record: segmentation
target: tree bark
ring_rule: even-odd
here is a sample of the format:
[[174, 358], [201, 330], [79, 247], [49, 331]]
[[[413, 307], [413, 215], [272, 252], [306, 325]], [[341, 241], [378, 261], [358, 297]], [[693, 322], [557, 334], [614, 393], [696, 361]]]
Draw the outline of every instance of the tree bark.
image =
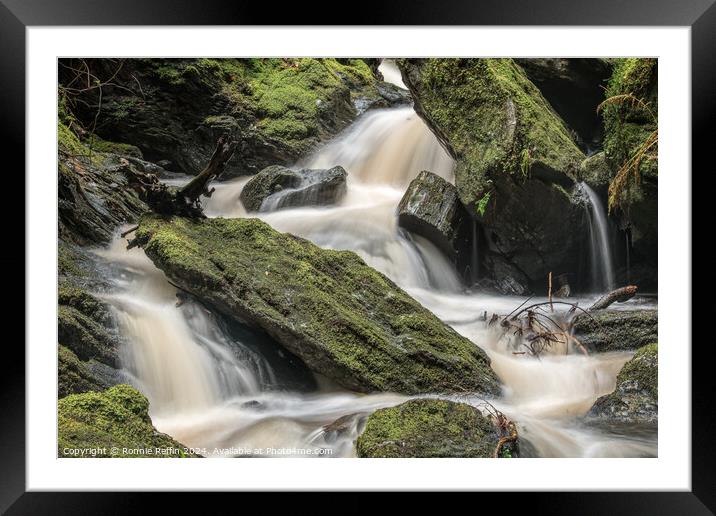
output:
[[632, 298], [637, 293], [637, 286], [630, 285], [611, 291], [600, 298], [587, 310], [590, 311], [600, 310], [606, 308], [615, 302], [624, 302]]
[[238, 142], [230, 138], [228, 134], [223, 134], [217, 142], [217, 146], [207, 166], [193, 179], [178, 192], [178, 200], [183, 197], [187, 201], [192, 204], [196, 203], [203, 194], [209, 198], [215, 189], [208, 190], [208, 184], [223, 173], [226, 164], [233, 155]]

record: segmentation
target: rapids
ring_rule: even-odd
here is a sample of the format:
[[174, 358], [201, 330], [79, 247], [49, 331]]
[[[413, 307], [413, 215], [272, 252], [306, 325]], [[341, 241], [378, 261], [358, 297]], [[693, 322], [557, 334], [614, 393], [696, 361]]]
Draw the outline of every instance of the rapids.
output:
[[[371, 266], [383, 272], [434, 313], [487, 352], [504, 387], [503, 397], [490, 401], [518, 424], [523, 455], [543, 457], [623, 457], [656, 455], [656, 435], [637, 428], [598, 428], [583, 426], [578, 420], [598, 397], [614, 389], [616, 374], [631, 354], [624, 352], [585, 356], [560, 350], [538, 358], [513, 354], [479, 316], [484, 312], [507, 314], [525, 299], [465, 291], [449, 263], [430, 242], [403, 232], [397, 227], [395, 209], [410, 180], [426, 168], [452, 181], [453, 162], [411, 107], [367, 112], [336, 139], [296, 165], [298, 169], [343, 166], [349, 174], [347, 194], [337, 206], [284, 209], [276, 212], [247, 214], [238, 198], [247, 178], [218, 183], [212, 198], [203, 200], [207, 216], [239, 217], [258, 216], [278, 230], [300, 235], [325, 248], [354, 250]], [[270, 342], [257, 345], [261, 337], [248, 331], [239, 334], [201, 306], [188, 301], [177, 308], [177, 291], [140, 249], [127, 250], [118, 236], [111, 248], [98, 252], [113, 266], [115, 290], [105, 295], [127, 342], [122, 364], [132, 380], [150, 399], [150, 411], [155, 427], [208, 456], [306, 456], [311, 449], [311, 456], [355, 456], [353, 442], [359, 432], [360, 417], [351, 418], [343, 433], [325, 432], [324, 426], [345, 415], [364, 414], [405, 401], [407, 396], [388, 393], [366, 395], [348, 392], [307, 371], [305, 366]], [[483, 400], [464, 396], [456, 399], [478, 406]], [[395, 74], [384, 62], [382, 70], [387, 80]], [[592, 299], [582, 298], [579, 305], [588, 305]], [[635, 300], [624, 304], [636, 308]]]

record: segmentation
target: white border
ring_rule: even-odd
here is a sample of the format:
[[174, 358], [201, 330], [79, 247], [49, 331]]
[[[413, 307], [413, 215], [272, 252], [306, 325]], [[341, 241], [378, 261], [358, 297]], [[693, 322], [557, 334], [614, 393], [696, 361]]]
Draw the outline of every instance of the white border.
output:
[[[690, 176], [690, 28], [680, 28], [348, 28], [60, 28], [32, 27], [27, 30], [27, 191], [28, 250], [27, 301], [27, 490], [197, 489], [202, 490], [252, 489], [419, 489], [634, 490], [690, 490], [691, 422], [690, 365]], [[576, 56], [659, 56], [660, 178], [659, 210], [660, 358], [659, 457], [655, 459], [524, 459], [515, 461], [480, 459], [278, 459], [151, 460], [143, 459], [56, 459], [56, 233], [56, 57], [61, 56], [118, 56], [129, 56]]]

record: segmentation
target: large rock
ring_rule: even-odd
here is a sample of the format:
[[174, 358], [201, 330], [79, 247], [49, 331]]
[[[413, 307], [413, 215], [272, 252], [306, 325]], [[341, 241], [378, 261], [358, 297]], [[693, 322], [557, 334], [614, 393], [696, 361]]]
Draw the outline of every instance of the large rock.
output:
[[[137, 145], [148, 161], [169, 160], [168, 167], [173, 171], [195, 174], [202, 170], [220, 135], [228, 131], [241, 142], [227, 165], [223, 177], [253, 174], [271, 164], [290, 164], [339, 132], [353, 121], [358, 114], [355, 104], [366, 98], [384, 99], [377, 91], [377, 80], [370, 66], [362, 59], [326, 59], [296, 58], [292, 59], [125, 59], [122, 63], [108, 59], [85, 60], [94, 75], [113, 84], [102, 88], [102, 106], [97, 131], [105, 139]], [[91, 89], [78, 95], [88, 105], [77, 101], [77, 114], [86, 127], [93, 127], [99, 89]], [[63, 59], [60, 68], [60, 84], [67, 84], [77, 76], [65, 67], [83, 67], [77, 60]]]
[[455, 181], [461, 201], [475, 212], [485, 230], [490, 252], [514, 266], [529, 278], [530, 282], [545, 289], [547, 272], [561, 273], [577, 271], [579, 248], [587, 231], [583, 210], [572, 195], [577, 170], [584, 156], [573, 140], [567, 127], [519, 66], [512, 59], [401, 59], [399, 63], [404, 81], [411, 91], [416, 110], [456, 160]]
[[[437, 399], [416, 399], [391, 408], [379, 409], [368, 418], [363, 432], [357, 440], [357, 453], [358, 457], [381, 458], [433, 458], [437, 457], [450, 458], [470, 457], [477, 458], [493, 458], [499, 439], [502, 435], [492, 422], [477, 409], [467, 404]], [[513, 441], [502, 448], [502, 457], [512, 457], [517, 455], [517, 444]]]
[[58, 402], [58, 456], [87, 458], [96, 457], [189, 457], [195, 455], [186, 450], [184, 446], [167, 435], [159, 432], [154, 428], [148, 413], [149, 403], [141, 393], [128, 385], [119, 385], [102, 392], [90, 392], [66, 396]]
[[578, 136], [578, 140], [584, 148], [595, 148], [600, 146], [602, 134], [602, 121], [596, 109], [603, 99], [604, 89], [612, 71], [610, 63], [606, 59], [590, 58], [524, 58], [515, 60], [524, 70], [527, 76], [540, 90], [542, 94], [565, 122]]
[[611, 422], [638, 423], [656, 423], [658, 419], [658, 344], [650, 344], [639, 349], [635, 354], [624, 366], [618, 375], [615, 390], [610, 394], [600, 397], [594, 404], [587, 417], [605, 419]]
[[108, 243], [118, 225], [135, 219], [148, 207], [139, 198], [130, 185], [130, 176], [141, 172], [125, 159], [113, 153], [100, 152], [87, 146], [64, 123], [58, 123], [58, 195], [59, 235], [61, 239], [83, 245]]
[[346, 388], [364, 392], [387, 391], [409, 393], [469, 391], [493, 395], [499, 391], [498, 380], [490, 368], [488, 357], [478, 347], [446, 325], [382, 274], [369, 267], [354, 252], [325, 250], [304, 239], [278, 232], [259, 219], [210, 219], [195, 221], [177, 218], [167, 219], [147, 215], [141, 221], [136, 237], [150, 259], [177, 285], [231, 318], [262, 329], [287, 349], [302, 359], [309, 368], [330, 378]]
[[599, 352], [630, 350], [634, 350], [658, 340], [658, 310], [602, 310], [578, 315], [573, 322], [573, 333], [589, 350]]
[[457, 267], [461, 275], [470, 262], [470, 239], [472, 220], [460, 201], [456, 187], [441, 177], [428, 171], [422, 171], [409, 185], [398, 206], [398, 222], [399, 226], [430, 241], [445, 253]]
[[264, 169], [246, 183], [239, 198], [249, 212], [266, 211], [272, 211], [285, 208], [307, 206], [320, 206], [334, 204], [340, 201], [346, 193], [347, 172], [339, 166], [328, 169], [308, 169], [294, 170], [275, 165]]

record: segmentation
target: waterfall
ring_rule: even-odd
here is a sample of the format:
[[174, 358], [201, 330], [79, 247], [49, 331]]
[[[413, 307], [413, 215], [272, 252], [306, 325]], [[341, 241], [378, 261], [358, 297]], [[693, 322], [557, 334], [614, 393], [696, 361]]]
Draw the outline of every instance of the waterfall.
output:
[[[518, 423], [521, 441], [538, 456], [639, 456], [656, 454], [656, 439], [638, 439], [584, 428], [576, 418], [584, 414], [598, 397], [613, 389], [620, 366], [632, 355], [624, 352], [586, 356], [556, 353], [539, 359], [513, 353], [478, 316], [484, 312], [508, 314], [522, 299], [463, 291], [453, 266], [430, 241], [404, 232], [397, 225], [396, 208], [410, 181], [423, 169], [453, 181], [453, 161], [411, 107], [368, 112], [334, 140], [296, 164], [296, 168], [329, 168], [340, 164], [348, 173], [347, 193], [336, 206], [287, 207], [255, 214], [277, 230], [302, 236], [325, 248], [354, 250], [368, 264], [388, 276], [433, 313], [486, 352], [504, 386], [504, 396], [493, 404]], [[266, 356], [223, 331], [215, 317], [199, 305], [188, 302], [177, 308], [176, 290], [140, 249], [128, 250], [120, 237], [103, 256], [117, 267], [116, 290], [105, 297], [115, 309], [122, 333], [128, 340], [122, 363], [148, 398], [154, 426], [188, 446], [208, 448], [207, 456], [224, 456], [215, 448], [318, 447], [331, 451], [333, 456], [354, 456], [354, 441], [367, 414], [377, 409], [402, 403], [409, 397], [390, 393], [360, 394], [348, 392], [319, 377], [313, 390], [303, 391], [290, 387], [280, 369], [271, 366]], [[596, 195], [584, 184], [595, 250], [593, 261], [603, 285], [613, 283], [605, 213]], [[238, 198], [248, 177], [214, 184], [216, 189], [211, 198], [201, 200], [209, 217], [249, 217]], [[342, 416], [351, 420], [344, 432], [336, 436], [324, 427]], [[303, 366], [271, 342], [272, 348], [292, 369]], [[482, 401], [462, 395], [458, 400], [479, 405]], [[476, 274], [478, 249], [474, 247], [472, 276]], [[384, 61], [382, 68], [387, 80], [391, 72]]]
[[597, 291], [607, 291], [614, 286], [615, 282], [611, 248], [609, 234], [609, 226], [606, 211], [596, 192], [582, 181], [578, 186], [587, 198], [585, 210], [589, 222], [591, 286]]

